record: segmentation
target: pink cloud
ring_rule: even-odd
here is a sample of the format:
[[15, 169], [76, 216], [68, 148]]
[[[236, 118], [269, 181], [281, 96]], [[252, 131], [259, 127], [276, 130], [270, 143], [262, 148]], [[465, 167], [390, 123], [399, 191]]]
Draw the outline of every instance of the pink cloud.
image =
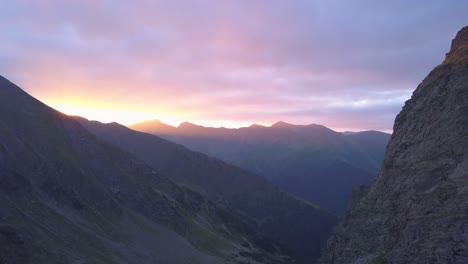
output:
[[0, 11], [0, 28], [5, 33], [0, 37], [4, 54], [0, 54], [0, 69], [5, 76], [16, 82], [40, 99], [65, 103], [80, 100], [104, 107], [119, 107], [156, 118], [173, 114], [179, 119], [202, 120], [224, 120], [267, 123], [283, 120], [295, 123], [320, 123], [333, 127], [353, 127], [361, 129], [391, 129], [393, 118], [417, 84], [431, 68], [440, 62], [454, 33], [467, 21], [465, 11], [468, 7], [465, 1], [453, 1], [449, 6], [440, 1], [418, 2], [396, 1], [390, 6], [362, 0], [352, 4], [338, 1], [303, 1], [261, 0], [211, 1], [207, 0], [183, 1], [114, 1], [20, 1], [7, 3]]

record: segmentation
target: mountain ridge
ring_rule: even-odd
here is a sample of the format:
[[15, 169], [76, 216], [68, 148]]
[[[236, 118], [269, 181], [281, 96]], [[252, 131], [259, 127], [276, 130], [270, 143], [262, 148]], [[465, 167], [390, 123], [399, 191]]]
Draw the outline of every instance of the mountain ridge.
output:
[[162, 175], [154, 173], [154, 169], [117, 147], [99, 139], [86, 130], [75, 120], [49, 107], [32, 97], [2, 76], [0, 82], [0, 201], [0, 263], [175, 263], [238, 263], [249, 261], [256, 263], [284, 262], [283, 255], [273, 247], [266, 249], [268, 242], [261, 237], [254, 237], [256, 232], [197, 193], [176, 185]]
[[328, 242], [322, 257], [322, 263], [331, 264], [360, 263], [468, 263], [468, 228], [467, 224], [468, 214], [468, 154], [466, 150], [468, 146], [468, 68], [468, 27], [464, 27], [456, 35], [446, 59], [432, 70], [416, 89], [395, 120], [393, 134], [389, 143], [381, 171], [375, 181], [369, 186], [356, 189], [350, 207]]
[[286, 191], [336, 213], [343, 213], [348, 203], [348, 197], [354, 185], [368, 184], [377, 173], [383, 158], [385, 147], [390, 135], [381, 132], [371, 131], [358, 132], [347, 136], [321, 125], [314, 124], [304, 125], [293, 125], [280, 121], [270, 126], [253, 126], [236, 129], [195, 127], [186, 129], [175, 128], [171, 130], [161, 130], [156, 127], [137, 125], [134, 129], [160, 136], [169, 140], [183, 145], [191, 149], [220, 159], [266, 178], [282, 189]]
[[[238, 130], [250, 128], [270, 128], [274, 127], [279, 128], [310, 127], [321, 127], [332, 130], [324, 125], [312, 123], [308, 124], [294, 124], [283, 121], [279, 121], [275, 122], [270, 125], [262, 125], [254, 123], [248, 126], [235, 128], [217, 127], [205, 126], [190, 122], [191, 121], [185, 121], [176, 126], [170, 125], [163, 122], [157, 119], [147, 120], [128, 125], [126, 126], [134, 130], [149, 133], [151, 133], [151, 126], [161, 126], [166, 127], [172, 129], [176, 129], [182, 127], [190, 128], [195, 127], [199, 128], [212, 129]], [[340, 133], [353, 133], [372, 132], [377, 132], [386, 134], [390, 134], [382, 131], [372, 130], [348, 131], [340, 132], [334, 131]], [[88, 120], [91, 121], [97, 121], [95, 120]]]
[[298, 258], [301, 263], [309, 263], [313, 261], [313, 256], [317, 257], [337, 219], [333, 214], [324, 212], [316, 206], [285, 193], [279, 190], [262, 177], [253, 174], [201, 153], [195, 153], [184, 147], [153, 135], [131, 130], [121, 125], [116, 129], [96, 121], [89, 121], [83, 118], [76, 119], [92, 133], [99, 137], [125, 149], [154, 167], [177, 183], [201, 193], [222, 207], [231, 208], [235, 214], [254, 226], [266, 236], [273, 236], [273, 240], [284, 246], [287, 250], [295, 252], [291, 255]]

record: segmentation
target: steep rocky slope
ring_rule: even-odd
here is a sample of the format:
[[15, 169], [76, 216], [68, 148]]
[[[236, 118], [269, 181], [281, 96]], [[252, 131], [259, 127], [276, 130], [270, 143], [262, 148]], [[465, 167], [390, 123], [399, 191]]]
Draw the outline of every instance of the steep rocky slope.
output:
[[4, 78], [0, 76], [0, 263], [8, 264], [67, 263], [188, 263], [287, 263], [273, 245], [228, 212], [219, 208], [199, 194], [174, 184], [160, 173], [155, 173], [154, 169], [114, 146], [99, 140], [73, 119], [50, 108], [30, 96]]
[[468, 263], [468, 65], [468, 26], [458, 33], [444, 62], [433, 70], [418, 87], [395, 120], [394, 133], [389, 144], [382, 169], [375, 182], [369, 187], [363, 187], [354, 194], [353, 201], [346, 215], [337, 227], [328, 243], [321, 263], [459, 263]]
[[385, 133], [374, 131], [368, 131], [346, 135], [339, 133], [321, 125], [295, 125], [282, 122], [277, 122], [270, 127], [255, 125], [237, 129], [203, 127], [188, 123], [183, 123], [178, 127], [169, 126], [157, 121], [147, 121], [130, 127], [136, 130], [151, 133], [181, 144], [189, 148], [223, 160], [266, 178], [286, 191], [336, 213], [343, 213], [348, 205], [348, 199], [354, 186], [370, 183], [377, 173], [381, 165], [386, 146], [390, 135]]
[[300, 263], [311, 263], [318, 257], [332, 229], [337, 221], [337, 217], [311, 204], [295, 198], [288, 194], [280, 191], [263, 178], [203, 154], [194, 152], [182, 146], [149, 134], [134, 131], [116, 123], [110, 124], [104, 124], [97, 122], [91, 122], [82, 118], [76, 118], [82, 125], [97, 136], [126, 150], [146, 162], [177, 183], [181, 184], [201, 193], [222, 207], [236, 215], [263, 235], [269, 238]]

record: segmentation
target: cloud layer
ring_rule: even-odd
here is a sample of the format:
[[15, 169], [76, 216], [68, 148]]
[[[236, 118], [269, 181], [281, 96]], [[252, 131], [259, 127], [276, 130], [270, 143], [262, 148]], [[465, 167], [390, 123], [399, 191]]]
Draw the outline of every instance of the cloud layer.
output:
[[338, 129], [367, 129], [392, 130], [393, 119], [416, 86], [432, 68], [441, 62], [450, 45], [450, 41], [461, 27], [468, 24], [468, 1], [372, 1], [240, 0], [90, 1], [30, 1], [5, 1], [0, 10], [0, 44], [0, 74], [16, 82], [36, 97], [64, 111], [106, 121], [113, 120], [128, 123], [154, 118], [173, 123], [188, 121], [236, 125], [255, 122], [266, 124], [281, 120], [293, 123], [319, 123]]

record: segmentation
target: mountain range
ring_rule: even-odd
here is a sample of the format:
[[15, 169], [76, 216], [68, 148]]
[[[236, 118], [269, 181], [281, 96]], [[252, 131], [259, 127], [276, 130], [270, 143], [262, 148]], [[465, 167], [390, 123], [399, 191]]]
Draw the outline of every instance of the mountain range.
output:
[[165, 175], [176, 183], [200, 193], [223, 208], [247, 222], [263, 235], [269, 238], [300, 263], [310, 263], [319, 256], [324, 245], [337, 221], [336, 216], [319, 208], [315, 205], [292, 196], [278, 189], [262, 177], [201, 153], [194, 152], [186, 148], [153, 135], [135, 131], [116, 123], [106, 124], [77, 117], [76, 119], [87, 129], [98, 137], [127, 151]]
[[[324, 244], [337, 220], [337, 216], [279, 190], [260, 177], [154, 136], [137, 132], [116, 124], [105, 125], [106, 132], [103, 137], [97, 135], [100, 125], [62, 114], [35, 99], [5, 78], [0, 77], [0, 263], [220, 263], [311, 263], [317, 259]], [[147, 161], [132, 154], [132, 149], [122, 148], [125, 144], [111, 143], [112, 134], [135, 135], [134, 148], [137, 144], [152, 146]]]
[[[444, 61], [432, 70], [416, 89], [394, 121], [393, 133], [383, 154], [389, 135], [375, 131], [339, 133], [320, 125], [295, 125], [279, 122], [269, 127], [255, 125], [241, 129], [207, 128], [185, 122], [176, 128], [157, 122], [133, 126], [150, 133], [139, 132], [115, 123], [105, 124], [63, 114], [40, 102], [0, 75], [0, 263], [9, 264], [89, 264], [127, 263], [190, 264], [284, 264], [288, 263], [357, 264], [437, 264], [441, 263], [462, 264], [468, 262], [468, 26], [458, 32]], [[353, 188], [348, 208], [340, 219], [334, 214], [306, 200], [318, 200], [323, 207], [342, 213], [346, 194]], [[197, 151], [159, 137], [154, 133], [184, 144]], [[368, 184], [352, 187], [362, 181]]]
[[213, 263], [250, 262], [257, 263], [282, 262], [285, 256], [247, 225], [197, 193], [173, 183], [162, 175], [154, 173], [154, 169], [114, 146], [96, 138], [72, 118], [59, 113], [31, 97], [9, 81], [0, 77], [0, 262], [5, 263]]
[[133, 129], [157, 135], [181, 144], [195, 151], [201, 152], [242, 168], [264, 177], [282, 189], [304, 199], [317, 204], [326, 209], [339, 214], [343, 213], [347, 207], [352, 188], [362, 184], [369, 184], [378, 172], [384, 155], [386, 146], [391, 135], [376, 131], [369, 131], [350, 133], [339, 133], [321, 125], [295, 125], [282, 122], [278, 122], [269, 127], [257, 125], [237, 129], [217, 128], [205, 127], [185, 122], [176, 127], [170, 126], [158, 121], [148, 121], [130, 126]]

